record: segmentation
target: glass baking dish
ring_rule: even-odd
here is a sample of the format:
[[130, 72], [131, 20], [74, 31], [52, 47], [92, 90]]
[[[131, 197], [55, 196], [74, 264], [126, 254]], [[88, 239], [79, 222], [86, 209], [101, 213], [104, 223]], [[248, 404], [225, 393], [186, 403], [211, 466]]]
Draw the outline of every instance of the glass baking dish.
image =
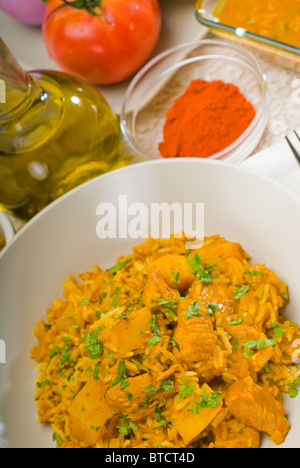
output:
[[226, 37], [246, 45], [249, 45], [274, 54], [298, 63], [300, 63], [300, 48], [294, 46], [268, 37], [251, 32], [241, 27], [233, 27], [227, 24], [221, 23], [214, 13], [219, 1], [220, 0], [197, 0], [196, 7], [196, 17], [201, 24], [212, 29], [214, 33], [220, 36]]

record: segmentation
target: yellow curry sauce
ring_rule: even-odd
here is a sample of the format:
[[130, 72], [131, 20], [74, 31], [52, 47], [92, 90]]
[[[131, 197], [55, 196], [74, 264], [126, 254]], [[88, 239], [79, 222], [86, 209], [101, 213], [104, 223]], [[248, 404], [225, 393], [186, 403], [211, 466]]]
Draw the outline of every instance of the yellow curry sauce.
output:
[[227, 24], [233, 27], [241, 27], [251, 32], [282, 42], [298, 47], [300, 47], [300, 0], [273, 0], [220, 0], [214, 12], [215, 16], [219, 19], [221, 23]]

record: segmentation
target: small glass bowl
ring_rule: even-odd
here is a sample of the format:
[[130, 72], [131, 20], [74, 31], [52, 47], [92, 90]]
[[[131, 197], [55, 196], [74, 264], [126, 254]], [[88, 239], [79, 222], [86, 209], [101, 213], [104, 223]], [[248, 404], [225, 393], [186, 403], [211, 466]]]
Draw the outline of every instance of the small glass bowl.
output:
[[239, 46], [217, 40], [203, 40], [182, 44], [164, 52], [153, 59], [137, 73], [127, 89], [122, 107], [120, 124], [122, 133], [126, 141], [137, 156], [144, 160], [158, 159], [162, 157], [159, 152], [158, 146], [163, 140], [163, 130], [166, 112], [174, 103], [177, 98], [184, 93], [192, 80], [201, 79], [208, 81], [219, 80], [236, 85], [245, 96], [254, 106], [256, 110], [256, 115], [248, 128], [233, 144], [208, 158], [217, 159], [238, 163], [247, 158], [253, 151], [259, 142], [267, 125], [269, 113], [269, 97], [266, 78], [254, 56]]

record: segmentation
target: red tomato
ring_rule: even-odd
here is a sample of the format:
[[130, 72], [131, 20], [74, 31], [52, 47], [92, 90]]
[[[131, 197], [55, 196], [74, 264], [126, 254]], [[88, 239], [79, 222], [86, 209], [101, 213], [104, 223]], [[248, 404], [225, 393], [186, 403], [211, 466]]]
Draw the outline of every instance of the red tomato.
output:
[[155, 47], [161, 31], [161, 10], [157, 0], [100, 0], [101, 8], [93, 9], [97, 14], [104, 13], [100, 16], [95, 16], [85, 9], [79, 9], [67, 4], [62, 0], [48, 0], [46, 13], [43, 25], [44, 38], [50, 57], [64, 70], [81, 77], [94, 84], [108, 84], [120, 82], [138, 70], [145, 62]]

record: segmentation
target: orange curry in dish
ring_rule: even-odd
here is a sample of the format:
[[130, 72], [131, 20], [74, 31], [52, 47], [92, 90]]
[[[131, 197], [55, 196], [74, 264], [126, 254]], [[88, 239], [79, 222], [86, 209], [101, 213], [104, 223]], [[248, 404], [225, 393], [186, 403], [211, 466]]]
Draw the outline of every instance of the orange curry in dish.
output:
[[300, 0], [273, 0], [220, 0], [214, 12], [215, 16], [219, 19], [221, 23], [229, 25], [233, 27], [241, 27], [253, 33], [273, 39], [296, 47], [300, 47]]
[[294, 361], [295, 343], [299, 335], [299, 324], [284, 317], [284, 309], [289, 301], [288, 285], [264, 264], [249, 265], [250, 258], [241, 245], [216, 235], [206, 238], [201, 249], [186, 250], [186, 240], [173, 237], [167, 240], [151, 238], [134, 248], [130, 256], [119, 258], [118, 263], [107, 271], [95, 266], [94, 270], [69, 279], [64, 284], [64, 299], [56, 299], [47, 313], [47, 320], [42, 320], [34, 327], [38, 342], [31, 352], [31, 356], [38, 364], [39, 373], [35, 397], [40, 423], [50, 423], [53, 430], [53, 441], [62, 448], [258, 448], [265, 433], [276, 444], [282, 444], [290, 431], [290, 424], [286, 416], [283, 396], [297, 397], [299, 393], [300, 369]]

